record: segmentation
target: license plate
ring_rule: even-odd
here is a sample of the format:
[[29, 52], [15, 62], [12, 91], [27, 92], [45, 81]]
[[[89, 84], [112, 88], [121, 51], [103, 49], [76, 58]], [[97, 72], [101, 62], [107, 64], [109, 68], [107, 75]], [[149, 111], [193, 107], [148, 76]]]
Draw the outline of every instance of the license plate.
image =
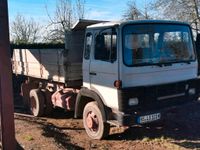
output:
[[142, 124], [152, 122], [160, 119], [161, 118], [161, 114], [160, 113], [156, 113], [154, 114], [142, 116], [141, 115], [138, 119], [138, 123]]

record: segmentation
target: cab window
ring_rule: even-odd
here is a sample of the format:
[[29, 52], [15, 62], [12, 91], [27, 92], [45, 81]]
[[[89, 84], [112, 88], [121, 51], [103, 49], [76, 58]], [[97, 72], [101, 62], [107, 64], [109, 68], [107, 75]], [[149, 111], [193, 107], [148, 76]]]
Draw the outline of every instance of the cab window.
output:
[[88, 60], [89, 58], [90, 60], [90, 54], [92, 46], [92, 34], [91, 33], [87, 33], [86, 36], [85, 47], [84, 58]]
[[99, 60], [113, 62], [116, 60], [117, 46], [117, 41], [116, 43], [117, 37], [116, 32], [113, 31], [113, 29], [108, 29], [101, 32], [100, 32], [96, 35], [95, 40], [95, 51], [94, 56], [95, 60]]

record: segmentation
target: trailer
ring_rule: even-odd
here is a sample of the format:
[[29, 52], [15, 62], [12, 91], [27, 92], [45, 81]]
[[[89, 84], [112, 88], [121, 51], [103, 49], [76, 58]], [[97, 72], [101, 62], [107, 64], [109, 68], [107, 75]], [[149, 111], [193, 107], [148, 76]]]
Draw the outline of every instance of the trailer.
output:
[[109, 134], [110, 124], [121, 126], [131, 126], [135, 124], [143, 124], [157, 121], [163, 118], [166, 110], [172, 107], [197, 100], [199, 91], [197, 87], [197, 77], [198, 63], [191, 28], [187, 23], [172, 21], [152, 20], [138, 21], [112, 22], [88, 20], [79, 20], [70, 31], [66, 32], [65, 48], [57, 49], [14, 49], [12, 61], [14, 73], [24, 77], [24, 81], [21, 87], [25, 103], [30, 109], [31, 113], [35, 116], [42, 116], [51, 112], [54, 107], [60, 107], [70, 111], [74, 111], [74, 118], [83, 118], [83, 124], [89, 137], [93, 139], [101, 139]]

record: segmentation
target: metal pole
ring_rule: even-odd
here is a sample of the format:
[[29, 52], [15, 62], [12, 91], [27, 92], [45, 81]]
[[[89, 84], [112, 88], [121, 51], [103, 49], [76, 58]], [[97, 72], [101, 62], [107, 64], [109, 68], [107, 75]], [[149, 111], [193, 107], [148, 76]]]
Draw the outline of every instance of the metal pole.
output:
[[8, 9], [7, 0], [0, 0], [0, 111], [1, 131], [1, 135], [2, 149], [5, 150], [12, 150], [16, 149], [15, 135], [14, 130], [14, 111], [13, 102], [12, 85], [12, 81], [11, 62], [10, 57], [9, 38], [8, 17]]

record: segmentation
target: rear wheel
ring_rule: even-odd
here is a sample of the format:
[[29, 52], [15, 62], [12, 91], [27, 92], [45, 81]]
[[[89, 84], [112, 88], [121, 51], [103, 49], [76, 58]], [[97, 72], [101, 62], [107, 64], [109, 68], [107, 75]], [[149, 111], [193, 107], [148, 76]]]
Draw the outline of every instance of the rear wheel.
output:
[[30, 104], [30, 93], [31, 89], [37, 89], [38, 87], [38, 83], [32, 82], [30, 82], [26, 80], [25, 82], [21, 84], [21, 95], [23, 96], [23, 100], [24, 106], [25, 108], [29, 108]]
[[93, 139], [101, 139], [105, 137], [109, 134], [110, 126], [111, 125], [103, 121], [102, 113], [101, 112], [96, 102], [90, 102], [85, 106], [83, 114], [83, 121], [84, 127], [89, 137]]
[[43, 115], [44, 113], [44, 105], [45, 99], [43, 94], [41, 90], [39, 89], [32, 89], [30, 92], [30, 110], [33, 115], [38, 117]]

